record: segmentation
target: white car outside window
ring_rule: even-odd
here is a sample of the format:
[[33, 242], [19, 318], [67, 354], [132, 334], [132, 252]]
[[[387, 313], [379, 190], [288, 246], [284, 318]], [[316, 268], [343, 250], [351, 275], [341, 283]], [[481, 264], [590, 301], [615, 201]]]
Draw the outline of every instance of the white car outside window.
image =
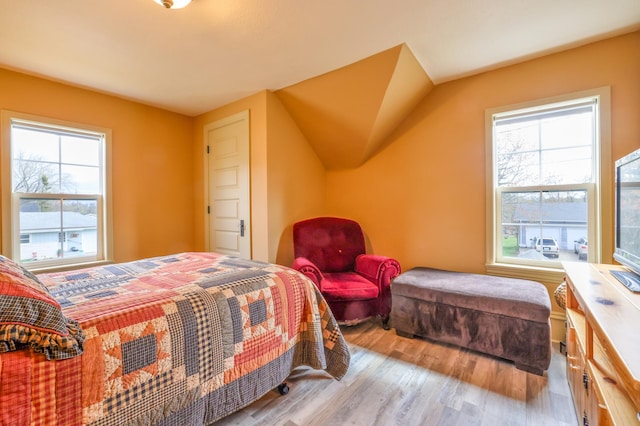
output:
[[554, 238], [541, 238], [536, 241], [535, 248], [536, 250], [546, 256], [553, 257], [559, 257], [559, 246], [557, 242]]

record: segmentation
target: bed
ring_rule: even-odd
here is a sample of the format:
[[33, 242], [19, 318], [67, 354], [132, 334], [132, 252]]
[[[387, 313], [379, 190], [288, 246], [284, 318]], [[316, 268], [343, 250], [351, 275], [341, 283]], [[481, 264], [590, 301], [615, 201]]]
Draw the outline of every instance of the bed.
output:
[[66, 272], [33, 275], [17, 264], [0, 255], [0, 425], [207, 425], [253, 402], [282, 383], [294, 368], [303, 365], [325, 371], [339, 381], [346, 373], [350, 359], [348, 348], [328, 306], [312, 282], [296, 271], [285, 267], [210, 253], [182, 253]]

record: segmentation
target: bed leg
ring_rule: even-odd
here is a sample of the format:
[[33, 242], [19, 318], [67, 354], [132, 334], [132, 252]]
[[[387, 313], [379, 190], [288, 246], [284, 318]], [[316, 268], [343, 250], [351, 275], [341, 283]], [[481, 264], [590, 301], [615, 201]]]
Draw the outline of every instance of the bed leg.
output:
[[278, 391], [281, 395], [285, 395], [288, 394], [290, 389], [286, 382], [281, 383], [283, 384], [278, 385], [277, 389]]

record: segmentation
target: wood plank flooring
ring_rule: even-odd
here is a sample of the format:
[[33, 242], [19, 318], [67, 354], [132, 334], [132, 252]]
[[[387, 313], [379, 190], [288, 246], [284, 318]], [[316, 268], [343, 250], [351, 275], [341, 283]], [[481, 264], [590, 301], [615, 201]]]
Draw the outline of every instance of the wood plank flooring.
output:
[[346, 376], [338, 382], [325, 373], [304, 367], [296, 369], [287, 381], [290, 387], [289, 394], [282, 396], [274, 390], [244, 409], [219, 421], [215, 425], [280, 425], [284, 426], [343, 425], [428, 425], [451, 426], [463, 425], [510, 426], [578, 426], [565, 374], [565, 357], [554, 347], [550, 369], [541, 377], [519, 370], [510, 362], [452, 346], [421, 339], [409, 339], [397, 336], [394, 330], [384, 331], [379, 321], [372, 320], [356, 326], [342, 328], [351, 352], [351, 364]]

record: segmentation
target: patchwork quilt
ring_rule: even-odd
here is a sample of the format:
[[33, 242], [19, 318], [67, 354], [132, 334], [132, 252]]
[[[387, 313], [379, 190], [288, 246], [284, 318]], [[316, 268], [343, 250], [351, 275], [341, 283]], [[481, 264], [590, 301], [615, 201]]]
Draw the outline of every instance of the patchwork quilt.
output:
[[81, 354], [64, 359], [49, 359], [42, 353], [27, 347], [0, 354], [0, 425], [200, 425], [209, 424], [253, 402], [284, 381], [294, 367], [305, 365], [324, 370], [338, 380], [346, 373], [350, 359], [348, 348], [326, 303], [311, 281], [289, 268], [210, 253], [182, 253], [173, 255], [80, 270], [39, 275], [39, 279], [60, 305], [65, 316], [78, 324], [83, 334]]

